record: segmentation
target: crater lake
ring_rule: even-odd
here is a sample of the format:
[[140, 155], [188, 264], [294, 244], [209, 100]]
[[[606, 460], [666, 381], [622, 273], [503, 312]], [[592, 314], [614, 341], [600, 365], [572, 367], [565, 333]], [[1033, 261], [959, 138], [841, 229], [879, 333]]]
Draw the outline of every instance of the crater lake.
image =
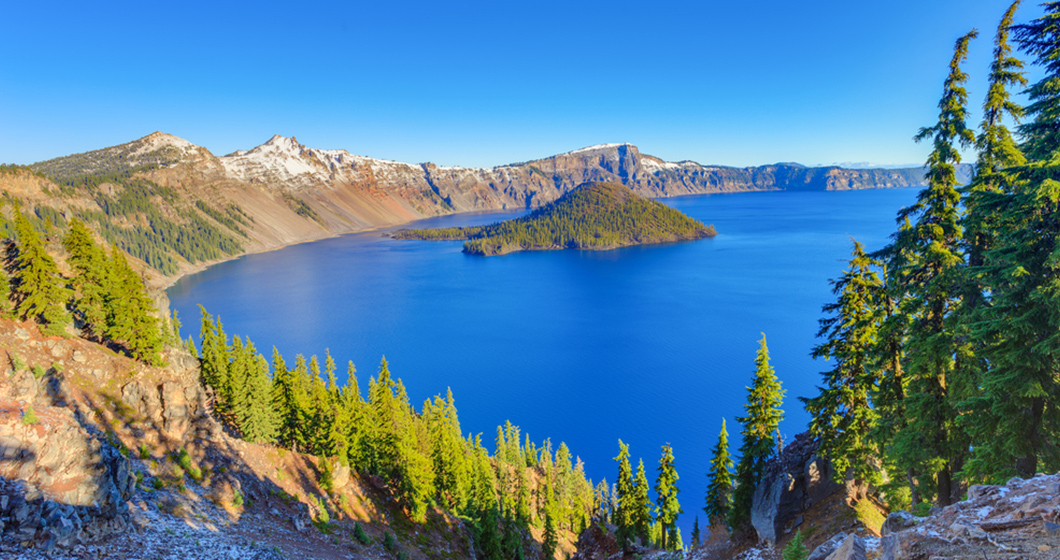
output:
[[[221, 320], [228, 335], [248, 336], [267, 357], [274, 345], [291, 365], [296, 354], [323, 356], [329, 348], [344, 378], [347, 360], [355, 362], [362, 396], [384, 355], [394, 376], [402, 378], [414, 405], [452, 388], [464, 433], [480, 433], [491, 451], [497, 426], [509, 420], [537, 442], [550, 437], [554, 450], [562, 440], [584, 461], [588, 477], [615, 483], [619, 437], [630, 445], [631, 459], [643, 458], [652, 481], [663, 443], [674, 446], [685, 541], [697, 513], [701, 519], [710, 457], [723, 418], [727, 418], [732, 452], [740, 447], [739, 425], [760, 337], [766, 334], [772, 363], [786, 391], [782, 432], [785, 442], [806, 428], [808, 418], [797, 397], [813, 396], [827, 363], [810, 359], [823, 304], [833, 301], [828, 281], [843, 272], [855, 238], [872, 251], [884, 246], [895, 229], [895, 212], [916, 200], [917, 188], [829, 192], [766, 192], [659, 199], [666, 204], [718, 229], [714, 239], [602, 251], [541, 251], [486, 258], [461, 254], [462, 242], [393, 240], [374, 230], [242, 257], [180, 279], [167, 292], [184, 325], [182, 334], [198, 337], [201, 306]], [[487, 224], [521, 213], [447, 215], [401, 226], [421, 228]]]

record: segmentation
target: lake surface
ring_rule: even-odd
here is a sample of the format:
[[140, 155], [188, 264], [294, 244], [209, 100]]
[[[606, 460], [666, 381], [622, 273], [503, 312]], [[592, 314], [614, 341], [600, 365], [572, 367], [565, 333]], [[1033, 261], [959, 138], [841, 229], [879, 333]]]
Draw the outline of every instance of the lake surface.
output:
[[[355, 362], [363, 395], [384, 354], [416, 405], [452, 387], [463, 428], [493, 442], [496, 426], [509, 419], [537, 442], [550, 437], [555, 449], [562, 440], [585, 461], [589, 477], [615, 482], [618, 438], [629, 444], [633, 458], [643, 457], [652, 482], [662, 444], [674, 445], [686, 542], [694, 517], [702, 512], [710, 455], [723, 417], [727, 419], [733, 452], [740, 446], [739, 424], [761, 332], [766, 334], [774, 368], [786, 391], [782, 432], [786, 442], [806, 427], [808, 418], [796, 397], [814, 395], [825, 363], [810, 358], [822, 305], [832, 300], [828, 280], [842, 273], [851, 250], [850, 235], [874, 251], [887, 243], [898, 209], [915, 202], [916, 189], [839, 192], [771, 192], [672, 198], [661, 201], [717, 228], [718, 237], [693, 242], [612, 250], [529, 252], [487, 258], [462, 255], [460, 242], [396, 241], [375, 232], [349, 235], [236, 259], [180, 280], [168, 292], [185, 325], [184, 334], [198, 336], [199, 304], [221, 319], [228, 334], [248, 335], [267, 357], [275, 345], [291, 364], [296, 353], [321, 355], [329, 348], [344, 375], [347, 360]], [[514, 216], [506, 213], [439, 217], [415, 224], [419, 227], [484, 224]]]

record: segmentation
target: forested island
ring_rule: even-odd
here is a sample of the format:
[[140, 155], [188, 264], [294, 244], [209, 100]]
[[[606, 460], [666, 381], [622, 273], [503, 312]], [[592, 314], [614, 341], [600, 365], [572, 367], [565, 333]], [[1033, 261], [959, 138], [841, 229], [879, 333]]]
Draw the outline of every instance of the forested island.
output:
[[663, 204], [637, 195], [625, 186], [612, 183], [585, 183], [555, 201], [523, 217], [485, 226], [427, 229], [401, 229], [391, 235], [397, 239], [450, 240], [466, 239], [464, 253], [486, 256], [499, 255], [525, 250], [581, 249], [604, 250], [627, 246], [702, 239], [716, 235], [715, 229]]

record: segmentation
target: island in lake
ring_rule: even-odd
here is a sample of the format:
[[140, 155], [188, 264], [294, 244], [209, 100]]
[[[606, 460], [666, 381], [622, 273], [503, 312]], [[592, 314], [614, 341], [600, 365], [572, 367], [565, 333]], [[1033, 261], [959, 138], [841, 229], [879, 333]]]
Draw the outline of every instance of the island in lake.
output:
[[640, 196], [620, 184], [599, 182], [583, 184], [554, 201], [523, 217], [485, 226], [427, 229], [401, 229], [390, 235], [397, 239], [442, 240], [466, 240], [463, 251], [468, 254], [491, 256], [526, 250], [586, 249], [605, 250], [627, 246], [693, 240], [716, 236], [715, 229], [661, 203]]

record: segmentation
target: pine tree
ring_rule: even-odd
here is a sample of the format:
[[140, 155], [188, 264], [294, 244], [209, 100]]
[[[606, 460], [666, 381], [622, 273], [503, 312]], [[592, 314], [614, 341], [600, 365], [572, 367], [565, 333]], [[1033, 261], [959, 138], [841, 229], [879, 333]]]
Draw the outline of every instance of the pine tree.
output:
[[71, 320], [64, 306], [69, 299], [69, 291], [66, 287], [54, 261], [46, 251], [36, 231], [18, 208], [14, 211], [16, 232], [19, 239], [19, 250], [15, 265], [15, 290], [18, 303], [16, 313], [25, 320], [32, 319], [40, 324], [42, 332], [49, 335], [64, 335], [66, 325]]
[[960, 470], [969, 443], [956, 428], [956, 405], [971, 387], [961, 384], [968, 379], [954, 378], [954, 357], [958, 349], [948, 322], [958, 302], [959, 270], [963, 263], [961, 230], [958, 223], [959, 205], [955, 167], [961, 160], [956, 144], [969, 145], [976, 139], [966, 125], [967, 94], [964, 85], [968, 77], [960, 67], [967, 55], [968, 44], [978, 34], [974, 30], [957, 41], [941, 101], [938, 124], [919, 130], [916, 140], [933, 139], [933, 149], [928, 159], [927, 186], [919, 195], [915, 204], [899, 212], [899, 222], [911, 222], [910, 226], [899, 230], [892, 245], [884, 250], [890, 259], [887, 270], [900, 294], [899, 311], [911, 319], [906, 341], [906, 373], [909, 377], [909, 393], [904, 402], [908, 423], [897, 434], [891, 450], [900, 465], [917, 469], [923, 479], [934, 477], [939, 504], [948, 505], [956, 498], [957, 489], [953, 484], [954, 474]]
[[543, 539], [542, 546], [542, 556], [543, 560], [553, 560], [555, 556], [555, 552], [558, 546], [558, 538], [552, 513], [551, 508], [546, 508]]
[[728, 436], [725, 419], [723, 417], [721, 430], [719, 434], [718, 442], [713, 450], [708, 476], [709, 480], [704, 510], [707, 516], [708, 527], [724, 527], [732, 506], [732, 494], [733, 490], [732, 473], [733, 464], [728, 447]]
[[1044, 162], [1051, 159], [1060, 145], [1060, 89], [1060, 48], [1056, 38], [1060, 30], [1060, 2], [1053, 1], [1043, 3], [1044, 14], [1030, 23], [1014, 26], [1016, 39], [1022, 51], [1034, 58], [1034, 63], [1043, 69], [1046, 75], [1027, 90], [1030, 103], [1024, 110], [1030, 120], [1018, 128], [1023, 141], [1021, 151], [1032, 161]]
[[635, 492], [632, 469], [629, 459], [628, 445], [618, 440], [620, 451], [615, 459], [619, 464], [615, 494], [616, 506], [613, 516], [613, 521], [616, 526], [616, 535], [620, 546], [624, 547], [628, 541], [634, 537], [635, 532], [634, 528]]
[[[300, 416], [298, 409], [297, 384], [292, 372], [288, 369], [282, 356], [277, 349], [273, 346], [272, 361], [272, 402], [278, 416], [278, 439], [281, 444], [295, 449], [297, 445]], [[204, 351], [206, 346], [204, 337]]]
[[634, 508], [632, 512], [632, 524], [634, 529], [634, 533], [646, 544], [651, 542], [650, 535], [650, 529], [653, 522], [651, 501], [649, 495], [649, 486], [643, 461], [640, 459], [634, 483]]
[[279, 420], [276, 409], [272, 404], [271, 385], [268, 375], [270, 366], [263, 356], [256, 352], [253, 345], [248, 339], [246, 351], [252, 360], [248, 367], [244, 392], [246, 399], [242, 405], [243, 413], [241, 420], [241, 431], [245, 439], [253, 443], [271, 443], [277, 440]]
[[823, 311], [830, 316], [820, 320], [820, 329], [817, 336], [825, 340], [810, 353], [815, 358], [835, 359], [835, 366], [824, 374], [824, 386], [819, 388], [819, 396], [812, 398], [800, 398], [811, 416], [810, 432], [820, 439], [819, 453], [830, 459], [840, 480], [852, 473], [855, 478], [874, 484], [880, 483], [879, 471], [873, 467], [873, 461], [879, 454], [876, 442], [870, 437], [876, 425], [877, 411], [871, 406], [870, 397], [879, 388], [872, 357], [882, 320], [881, 303], [883, 285], [874, 269], [880, 264], [866, 255], [861, 244], [855, 241], [849, 269], [838, 279], [831, 281], [832, 291], [837, 297], [836, 302], [824, 306]]
[[745, 406], [746, 416], [737, 418], [743, 426], [742, 431], [741, 457], [736, 469], [736, 485], [733, 496], [733, 503], [729, 518], [729, 525], [735, 530], [745, 530], [750, 520], [750, 512], [755, 488], [764, 475], [768, 460], [773, 454], [777, 445], [776, 436], [783, 412], [780, 408], [784, 392], [770, 364], [765, 335], [763, 334], [755, 362], [756, 368], [752, 384], [748, 389], [748, 401]]
[[315, 433], [313, 422], [313, 404], [311, 399], [312, 381], [308, 364], [303, 355], [297, 354], [295, 358], [295, 365], [291, 372], [292, 388], [292, 396], [294, 400], [294, 405], [291, 410], [294, 414], [293, 450], [312, 454]]
[[702, 539], [701, 531], [699, 526], [698, 519], [698, 514], [695, 519], [691, 535], [692, 542], [691, 543], [692, 549], [696, 549], [701, 545]]
[[1046, 2], [1043, 16], [1012, 29], [1021, 48], [1046, 74], [1027, 91], [1031, 103], [1024, 109], [1030, 120], [1019, 127], [1023, 142], [1020, 147], [1029, 161], [1024, 165], [1007, 169], [1012, 178], [1008, 196], [1003, 196], [991, 210], [1001, 217], [995, 247], [987, 253], [983, 269], [991, 303], [976, 331], [977, 339], [985, 345], [981, 352], [991, 367], [982, 380], [983, 400], [977, 403], [988, 432], [976, 448], [971, 470], [988, 479], [1001, 480], [1010, 475], [1029, 477], [1039, 472], [1060, 467], [1060, 451], [1052, 443], [1060, 433], [1060, 411], [1056, 405], [1060, 394], [1054, 373], [1060, 369], [1060, 301], [1057, 288], [1060, 268], [1056, 258], [1060, 228], [1060, 166], [1056, 158], [1060, 134], [1060, 2]]
[[658, 468], [658, 474], [654, 489], [656, 493], [656, 518], [661, 530], [661, 548], [669, 550], [677, 550], [677, 531], [676, 522], [679, 514], [683, 512], [678, 501], [678, 492], [677, 481], [679, 477], [674, 464], [674, 458], [670, 444], [665, 444], [662, 448], [662, 452]]
[[11, 284], [11, 280], [4, 266], [0, 263], [0, 318], [9, 319], [14, 318], [14, 307], [11, 300], [12, 295]]
[[102, 335], [106, 327], [106, 295], [110, 289], [108, 285], [109, 279], [106, 274], [106, 257], [102, 249], [95, 243], [89, 230], [79, 219], [75, 218], [70, 221], [70, 229], [63, 241], [64, 247], [69, 255], [68, 262], [74, 273], [72, 283], [76, 297], [76, 309], [87, 333], [98, 336]]
[[1002, 210], [1012, 198], [1015, 176], [1010, 170], [1025, 166], [1026, 159], [1003, 121], [1007, 118], [1018, 123], [1025, 111], [1010, 98], [1009, 88], [1027, 85], [1022, 61], [1012, 56], [1008, 41], [1015, 13], [1021, 1], [1016, 0], [1003, 15], [995, 37], [988, 92], [984, 105], [981, 130], [976, 142], [978, 155], [975, 174], [968, 186], [963, 189], [966, 214], [962, 220], [967, 255], [967, 266], [962, 277], [963, 301], [957, 312], [956, 336], [967, 339], [976, 359], [971, 362], [976, 387], [982, 388], [959, 405], [962, 411], [957, 424], [977, 442], [961, 475], [966, 479], [992, 479], [1000, 481], [1015, 475], [1014, 460], [1004, 449], [1007, 429], [1002, 425], [1018, 414], [1015, 410], [1003, 410], [1009, 396], [995, 393], [995, 372], [990, 366], [999, 358], [991, 356], [993, 342], [999, 339], [991, 333], [992, 306], [987, 300], [988, 285], [997, 270], [997, 260], [989, 257], [1000, 236], [1013, 225], [1004, 223], [1007, 213]]
[[502, 557], [508, 560], [524, 560], [525, 558], [522, 543], [522, 533], [518, 521], [510, 515], [506, 515], [502, 517], [503, 535], [501, 543]]
[[487, 508], [484, 512], [479, 522], [478, 538], [476, 543], [478, 548], [479, 558], [486, 560], [501, 560], [504, 558], [502, 545], [497, 526], [499, 519], [497, 508], [495, 506]]
[[123, 254], [117, 247], [113, 247], [110, 255], [108, 271], [109, 281], [105, 307], [107, 311], [106, 336], [112, 340], [123, 343], [131, 355], [139, 360], [155, 365], [161, 365], [160, 353], [162, 345], [160, 321], [156, 316], [157, 311], [147, 292], [143, 279], [132, 268]]

